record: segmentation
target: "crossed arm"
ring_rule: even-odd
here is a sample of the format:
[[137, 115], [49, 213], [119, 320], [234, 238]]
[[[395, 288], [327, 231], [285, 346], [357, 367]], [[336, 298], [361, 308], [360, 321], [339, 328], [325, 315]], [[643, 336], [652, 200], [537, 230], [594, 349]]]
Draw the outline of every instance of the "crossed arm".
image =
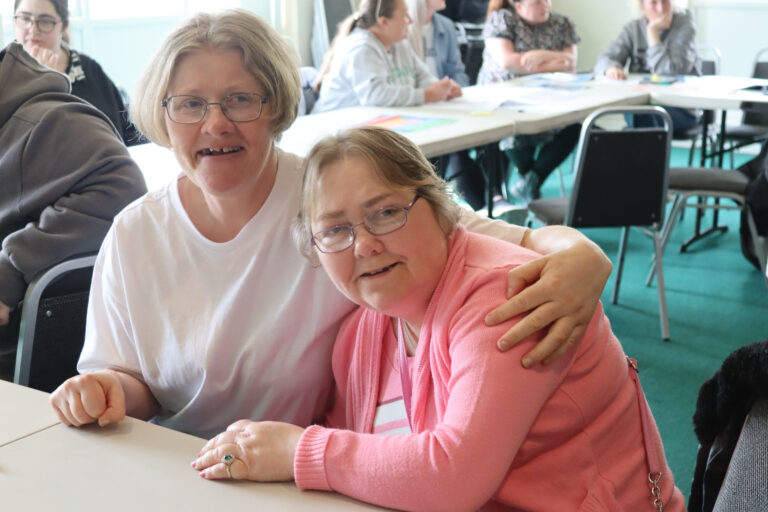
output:
[[518, 52], [513, 42], [505, 38], [497, 37], [485, 39], [485, 48], [499, 65], [519, 75], [547, 72], [571, 72], [575, 70], [577, 59], [577, 49], [576, 45], [569, 46], [560, 51], [554, 50], [532, 50], [525, 52]]

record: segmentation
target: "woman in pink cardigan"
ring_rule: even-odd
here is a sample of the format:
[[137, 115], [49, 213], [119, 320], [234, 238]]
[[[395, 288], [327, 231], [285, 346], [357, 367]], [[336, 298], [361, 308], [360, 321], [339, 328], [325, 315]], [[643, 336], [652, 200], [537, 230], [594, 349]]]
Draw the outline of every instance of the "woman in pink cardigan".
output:
[[[335, 400], [323, 426], [315, 425], [305, 429], [284, 423], [240, 421], [206, 444], [193, 465], [206, 478], [236, 478], [266, 481], [294, 479], [301, 489], [333, 490], [384, 507], [411, 510], [457, 510], [652, 511], [658, 499], [667, 511], [683, 511], [683, 498], [666, 463], [660, 437], [636, 378], [633, 362], [627, 359], [600, 306], [576, 348], [549, 366], [526, 370], [513, 358], [499, 352], [490, 341], [511, 324], [490, 329], [481, 322], [486, 310], [505, 296], [503, 275], [538, 256], [520, 247], [470, 233], [457, 225], [457, 208], [419, 149], [406, 138], [387, 130], [366, 126], [322, 140], [308, 156], [301, 213], [296, 225], [297, 239], [317, 258], [338, 288], [361, 307], [344, 321], [334, 348]], [[536, 341], [533, 337], [512, 349], [523, 353]]]

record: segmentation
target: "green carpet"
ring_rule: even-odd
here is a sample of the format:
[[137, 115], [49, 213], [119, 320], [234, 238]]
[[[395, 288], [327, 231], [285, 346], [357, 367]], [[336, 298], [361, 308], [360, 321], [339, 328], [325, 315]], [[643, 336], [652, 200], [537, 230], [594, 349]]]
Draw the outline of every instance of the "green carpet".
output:
[[[768, 338], [768, 289], [760, 272], [746, 261], [739, 250], [739, 212], [720, 213], [721, 223], [729, 225], [728, 233], [711, 236], [695, 244], [684, 254], [679, 253], [680, 244], [693, 233], [694, 210], [688, 209], [682, 222], [677, 224], [663, 258], [671, 336], [667, 343], [661, 340], [658, 310], [658, 292], [655, 281], [651, 287], [644, 286], [653, 247], [652, 240], [637, 230], [630, 234], [618, 305], [610, 304], [615, 275], [610, 278], [602, 299], [614, 331], [630, 356], [638, 359], [642, 384], [662, 435], [668, 460], [679, 488], [688, 499], [698, 444], [692, 429], [692, 418], [699, 386], [714, 374], [729, 353], [746, 344]], [[598, 243], [614, 262], [618, 248], [620, 229], [583, 229], [585, 234]], [[545, 197], [560, 194], [558, 177], [555, 172], [542, 189]], [[672, 165], [687, 165], [687, 149], [673, 149]], [[705, 226], [711, 225], [711, 211], [707, 214]], [[564, 181], [569, 182], [572, 178], [567, 170]]]

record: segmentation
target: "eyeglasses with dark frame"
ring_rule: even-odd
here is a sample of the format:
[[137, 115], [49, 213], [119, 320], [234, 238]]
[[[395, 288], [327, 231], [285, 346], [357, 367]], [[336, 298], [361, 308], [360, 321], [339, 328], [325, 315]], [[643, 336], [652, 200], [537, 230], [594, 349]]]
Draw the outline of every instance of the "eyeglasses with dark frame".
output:
[[13, 16], [14, 22], [17, 27], [21, 29], [29, 29], [34, 24], [41, 33], [49, 33], [54, 30], [55, 26], [61, 22], [50, 16], [44, 15], [38, 17], [28, 14], [18, 14]]
[[170, 120], [182, 124], [194, 124], [202, 121], [210, 105], [219, 105], [225, 117], [232, 122], [249, 122], [259, 119], [263, 109], [263, 105], [267, 103], [268, 99], [260, 94], [239, 92], [226, 96], [219, 102], [210, 102], [200, 96], [186, 95], [169, 96], [160, 103], [164, 107]]
[[408, 206], [387, 206], [370, 213], [364, 217], [362, 222], [352, 225], [338, 225], [311, 235], [311, 244], [324, 253], [335, 253], [343, 251], [353, 245], [356, 237], [356, 228], [363, 225], [370, 234], [377, 236], [391, 233], [403, 227], [407, 223], [408, 213], [420, 197], [418, 193]]

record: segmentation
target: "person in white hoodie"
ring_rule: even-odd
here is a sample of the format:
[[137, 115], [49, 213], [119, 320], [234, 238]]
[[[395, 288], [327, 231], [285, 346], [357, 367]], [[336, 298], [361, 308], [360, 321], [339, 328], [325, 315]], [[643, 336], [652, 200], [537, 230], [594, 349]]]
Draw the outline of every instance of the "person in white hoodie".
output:
[[41, 64], [17, 43], [12, 43], [0, 52], [0, 247], [0, 378], [9, 379], [13, 371], [17, 342], [15, 315], [29, 282], [44, 271], [70, 257], [97, 252], [117, 212], [147, 191], [141, 171], [130, 157], [119, 134], [107, 116], [88, 103], [70, 94], [71, 86], [67, 76]]
[[411, 20], [404, 0], [362, 0], [358, 11], [343, 22], [321, 68], [316, 87], [319, 91], [319, 98], [313, 109], [313, 114], [353, 106], [409, 106], [446, 100], [461, 95], [461, 87], [451, 78], [437, 79], [416, 55], [407, 41]]

